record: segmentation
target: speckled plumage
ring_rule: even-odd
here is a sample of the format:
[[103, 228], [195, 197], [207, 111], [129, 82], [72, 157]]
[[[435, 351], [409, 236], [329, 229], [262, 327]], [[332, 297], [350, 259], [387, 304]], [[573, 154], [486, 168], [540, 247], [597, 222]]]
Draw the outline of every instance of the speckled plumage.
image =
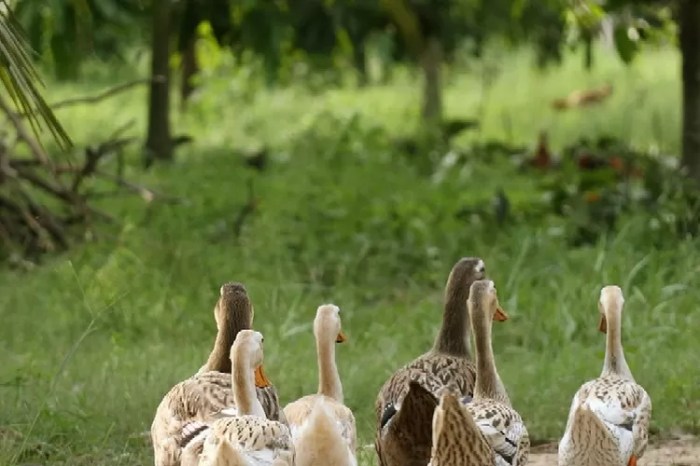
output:
[[613, 466], [626, 466], [632, 454], [638, 458], [642, 457], [648, 442], [648, 429], [651, 412], [651, 400], [645, 390], [633, 381], [627, 380], [615, 375], [609, 374], [584, 384], [576, 394], [571, 406], [567, 428], [559, 447], [559, 466], [591, 466], [602, 464]]
[[[178, 383], [168, 392], [159, 405], [151, 429], [151, 433], [155, 456], [155, 465], [160, 466], [170, 465], [175, 466], [180, 465], [180, 453], [183, 427], [192, 421], [208, 422], [213, 420], [219, 412], [225, 409], [235, 409], [235, 404], [233, 396], [231, 374], [216, 372], [204, 372]], [[256, 393], [268, 418], [273, 420], [286, 422], [281, 411], [277, 391], [272, 385], [264, 388], [256, 388]]]
[[[465, 358], [457, 357], [430, 352], [418, 358], [398, 372], [382, 388], [383, 399], [375, 404], [375, 410], [380, 421], [393, 411], [392, 416], [380, 426], [377, 441], [377, 449], [381, 466], [396, 466], [403, 465], [412, 466], [424, 465], [430, 455], [432, 432], [432, 418], [439, 394], [445, 390], [459, 396], [472, 394], [475, 379], [473, 363]], [[428, 392], [423, 393], [416, 389], [416, 384]], [[396, 400], [392, 402], [383, 400]]]
[[192, 421], [182, 427], [182, 441], [181, 466], [292, 466], [294, 462], [294, 447], [289, 427], [285, 424], [266, 418], [266, 414], [257, 396], [256, 389], [257, 384], [265, 385], [267, 381], [265, 375], [257, 372], [263, 361], [263, 338], [261, 333], [250, 330], [241, 330], [230, 351], [232, 370], [231, 378], [234, 385], [232, 389], [236, 410], [227, 410], [208, 422]]
[[256, 466], [293, 466], [295, 452], [289, 428], [284, 424], [257, 416], [246, 415], [220, 418], [216, 420], [185, 446], [182, 455], [183, 459], [182, 466], [214, 466], [230, 464], [232, 466], [247, 466], [252, 464]]
[[[438, 398], [445, 390], [458, 396], [471, 395], [475, 380], [475, 367], [471, 359], [469, 345], [469, 321], [466, 302], [471, 284], [485, 275], [484, 261], [478, 258], [463, 258], [454, 265], [446, 284], [444, 312], [442, 326], [432, 349], [395, 372], [382, 386], [375, 402], [375, 412], [377, 423], [375, 446], [381, 466], [425, 466], [430, 459], [433, 414]], [[410, 388], [412, 380], [423, 387], [431, 396]]]
[[530, 445], [529, 436], [522, 418], [512, 406], [506, 390], [497, 371], [493, 352], [491, 335], [493, 320], [507, 320], [507, 314], [500, 308], [494, 283], [489, 280], [479, 280], [472, 285], [468, 302], [476, 348], [476, 380], [473, 397], [464, 399], [463, 404], [491, 449], [491, 457], [489, 462], [484, 464], [499, 466], [523, 466], [527, 464]]
[[492, 460], [496, 466], [524, 466], [528, 461], [530, 443], [528, 432], [520, 415], [510, 405], [491, 399], [477, 399], [465, 406], [492, 449]]
[[[214, 313], [218, 331], [214, 345], [206, 364], [194, 375], [177, 384], [170, 389], [159, 404], [151, 426], [151, 438], [154, 451], [154, 466], [180, 466], [183, 427], [192, 421], [210, 422], [221, 409], [234, 407], [231, 374], [230, 348], [238, 333], [251, 327], [254, 311], [245, 287], [239, 283], [227, 283], [220, 288], [220, 296], [215, 306]], [[257, 389], [257, 395], [268, 417], [274, 420], [284, 421], [275, 387], [271, 386]]]
[[601, 376], [582, 385], [573, 398], [565, 432], [559, 444], [558, 461], [559, 466], [595, 466], [601, 464], [613, 466], [625, 466], [635, 462], [644, 454], [648, 441], [648, 431], [652, 408], [651, 399], [643, 387], [637, 384], [626, 362], [621, 341], [621, 317], [624, 301], [621, 289], [615, 285], [602, 288], [599, 304], [601, 315], [600, 330], [606, 333], [606, 356]]
[[470, 412], [451, 394], [443, 394], [439, 406], [435, 409], [432, 428], [433, 443], [431, 453], [431, 460], [428, 466], [485, 466], [494, 464], [494, 455], [492, 449], [474, 420]]

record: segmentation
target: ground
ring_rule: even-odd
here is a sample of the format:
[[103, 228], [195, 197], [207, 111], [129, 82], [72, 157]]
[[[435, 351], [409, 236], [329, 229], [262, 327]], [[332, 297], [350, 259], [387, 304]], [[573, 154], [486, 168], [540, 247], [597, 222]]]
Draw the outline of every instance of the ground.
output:
[[[700, 465], [700, 442], [696, 437], [684, 436], [679, 438], [655, 441], [652, 442], [642, 458], [636, 463], [640, 466], [696, 466]], [[528, 464], [534, 466], [556, 466], [556, 455], [557, 443], [543, 445], [533, 448]]]
[[[654, 400], [652, 431], [659, 437], [677, 431], [694, 434], [700, 432], [700, 376], [697, 370], [700, 287], [700, 240], [675, 230], [674, 210], [637, 208], [621, 214], [614, 230], [582, 245], [570, 244], [570, 221], [547, 211], [549, 198], [540, 185], [559, 179], [520, 170], [508, 156], [471, 152], [472, 144], [498, 140], [532, 151], [540, 129], [548, 129], [554, 152], [576, 139], [610, 134], [639, 150], [657, 155], [679, 152], [678, 58], [674, 50], [651, 50], [627, 69], [612, 53], [602, 53], [592, 73], [582, 73], [580, 56], [568, 57], [561, 69], [533, 71], [529, 53], [501, 54], [500, 73], [482, 83], [481, 61], [471, 69], [449, 68], [445, 103], [449, 117], [479, 118], [482, 126], [455, 139], [451, 152], [411, 155], [398, 150], [394, 139], [412, 134], [418, 121], [420, 84], [412, 73], [396, 73], [395, 82], [363, 88], [347, 86], [321, 91], [298, 84], [268, 90], [251, 70], [229, 63], [223, 54], [204, 61], [204, 82], [185, 114], [174, 113], [174, 132], [193, 134], [195, 142], [178, 148], [175, 162], [143, 172], [137, 146], [126, 153], [126, 176], [183, 200], [179, 203], [145, 202], [127, 195], [105, 196], [97, 204], [121, 220], [115, 225], [95, 225], [70, 252], [45, 258], [40, 265], [0, 269], [0, 464], [113, 465], [151, 464], [152, 451], [143, 436], [165, 391], [200, 368], [214, 339], [213, 307], [223, 281], [244, 281], [256, 306], [255, 327], [265, 335], [265, 367], [284, 404], [316, 390], [317, 379], [311, 323], [318, 305], [331, 301], [340, 305], [347, 342], [338, 347], [337, 358], [348, 406], [356, 413], [360, 445], [373, 441], [373, 402], [380, 385], [398, 367], [430, 348], [439, 324], [443, 284], [454, 261], [467, 254], [483, 257], [510, 321], [494, 324], [494, 351], [501, 376], [533, 439], [552, 442], [561, 435], [572, 396], [581, 384], [601, 372], [604, 343], [597, 326], [597, 297], [603, 284], [620, 284], [626, 296], [623, 345], [632, 371]], [[93, 143], [133, 119], [135, 136], [144, 136], [146, 93], [141, 88], [94, 106], [65, 107], [58, 114], [78, 144]], [[135, 76], [133, 67], [94, 64], [82, 84], [49, 83], [49, 101], [91, 93]], [[590, 109], [557, 114], [546, 103], [575, 89], [598, 86], [609, 80], [616, 90], [609, 101]], [[499, 224], [492, 213], [492, 200], [500, 187], [509, 195], [512, 218]], [[267, 147], [270, 164], [261, 172], [243, 162], [243, 154]], [[237, 218], [249, 199], [248, 183], [253, 182], [255, 210], [236, 233]], [[373, 451], [361, 450], [361, 466], [374, 465]], [[108, 193], [113, 187], [96, 183], [95, 190]]]

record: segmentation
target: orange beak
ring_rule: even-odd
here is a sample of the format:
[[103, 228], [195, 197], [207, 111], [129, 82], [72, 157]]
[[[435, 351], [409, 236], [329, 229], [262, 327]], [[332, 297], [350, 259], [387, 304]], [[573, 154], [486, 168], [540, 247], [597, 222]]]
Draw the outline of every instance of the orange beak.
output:
[[493, 317], [493, 320], [498, 321], [504, 321], [508, 320], [508, 316], [503, 309], [499, 306], [497, 306], [497, 307]]
[[338, 333], [336, 340], [336, 343], [342, 343], [346, 341], [347, 339], [347, 337], [342, 330]]
[[601, 317], [599, 325], [599, 328], [600, 332], [605, 333], [607, 333], [607, 323], [606, 318], [604, 314], [602, 314]]
[[255, 369], [255, 383], [256, 387], [261, 388], [265, 388], [271, 385], [271, 383], [264, 373], [262, 366], [262, 365]]

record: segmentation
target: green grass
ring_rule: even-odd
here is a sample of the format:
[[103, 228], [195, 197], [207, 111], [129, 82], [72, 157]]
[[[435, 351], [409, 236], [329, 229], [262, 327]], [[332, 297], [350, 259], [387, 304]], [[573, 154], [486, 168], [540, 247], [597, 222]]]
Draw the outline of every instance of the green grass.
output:
[[[393, 370], [429, 348], [439, 325], [442, 287], [452, 264], [464, 254], [484, 257], [510, 321], [495, 325], [494, 344], [500, 373], [533, 438], [556, 439], [562, 432], [572, 395], [582, 382], [599, 374], [605, 344], [597, 328], [597, 296], [603, 284], [620, 284], [625, 292], [624, 341], [628, 363], [654, 401], [653, 426], [662, 433], [673, 429], [698, 430], [700, 379], [697, 367], [700, 290], [698, 240], [673, 238], [653, 228], [644, 212], [624, 216], [615, 232], [591, 246], [570, 249], [561, 233], [562, 221], [547, 217], [497, 228], [492, 222], [456, 216], [462, 207], [489, 199], [500, 185], [519, 203], [537, 201], [532, 175], [520, 175], [509, 163], [472, 160], [446, 171], [439, 182], [423, 173], [391, 146], [390, 135], [409, 134], [417, 123], [419, 86], [407, 75], [399, 75], [393, 84], [362, 89], [343, 88], [315, 94], [297, 85], [277, 90], [263, 90], [243, 72], [225, 64], [208, 70], [204, 85], [187, 114], [173, 117], [177, 130], [194, 134], [196, 142], [179, 150], [176, 164], [141, 173], [136, 150], [128, 153], [130, 178], [186, 199], [186, 204], [145, 204], [127, 196], [101, 201], [102, 207], [124, 220], [119, 226], [96, 228], [88, 242], [26, 273], [3, 269], [0, 285], [0, 463], [86, 464], [152, 464], [151, 446], [141, 434], [147, 431], [160, 398], [175, 383], [195, 372], [205, 358], [214, 337], [213, 307], [220, 283], [234, 279], [246, 283], [256, 307], [256, 328], [264, 333], [266, 369], [285, 403], [316, 389], [317, 381], [311, 323], [319, 303], [334, 302], [343, 308], [343, 326], [350, 340], [339, 347], [337, 357], [348, 405], [356, 414], [361, 446], [372, 443], [373, 405], [377, 390]], [[482, 130], [462, 137], [457, 143], [493, 138], [532, 145], [540, 128], [549, 128], [555, 148], [584, 135], [613, 134], [642, 149], [677, 152], [679, 146], [678, 63], [674, 52], [652, 50], [627, 70], [612, 56], [602, 55], [599, 68], [588, 74], [581, 71], [579, 58], [569, 58], [562, 69], [542, 73], [530, 69], [527, 53], [504, 55], [498, 64], [502, 70], [484, 96], [476, 72], [450, 71], [445, 105], [450, 116], [482, 116]], [[137, 90], [96, 106], [65, 109], [58, 113], [78, 143], [101, 139], [133, 117], [139, 135], [145, 121], [145, 90]], [[616, 94], [600, 107], [558, 115], [548, 108], [549, 99], [610, 80]], [[245, 202], [248, 179], [254, 179], [259, 208], [236, 241], [231, 232], [236, 214]], [[271, 168], [261, 175], [244, 166], [236, 151], [265, 143], [271, 148]], [[51, 85], [49, 101], [97, 90], [110, 81], [105, 77], [77, 85]], [[362, 452], [363, 465], [375, 464], [372, 450]]]

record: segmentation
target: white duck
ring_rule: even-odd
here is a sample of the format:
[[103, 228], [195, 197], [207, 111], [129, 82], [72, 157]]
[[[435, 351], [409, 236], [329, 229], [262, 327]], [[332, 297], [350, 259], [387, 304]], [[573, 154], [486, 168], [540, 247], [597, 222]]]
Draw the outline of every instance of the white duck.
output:
[[280, 422], [267, 419], [263, 407], [256, 394], [256, 387], [264, 387], [270, 384], [258, 369], [263, 363], [263, 335], [253, 330], [240, 330], [231, 349], [233, 395], [236, 407], [234, 415], [222, 415], [211, 423], [206, 424], [198, 421], [194, 421], [185, 426], [181, 466], [294, 466], [294, 447], [289, 428]]
[[565, 433], [559, 444], [558, 455], [558, 466], [634, 466], [645, 450], [648, 442], [648, 429], [652, 406], [651, 400], [644, 388], [637, 384], [625, 359], [621, 341], [622, 312], [625, 299], [619, 286], [606, 286], [601, 291], [598, 307], [601, 315], [599, 330], [606, 334], [606, 350], [604, 366], [600, 377], [583, 384], [575, 395], [571, 406]]
[[295, 465], [300, 466], [356, 466], [356, 428], [353, 413], [343, 403], [343, 390], [335, 359], [335, 343], [341, 343], [347, 339], [341, 329], [340, 309], [333, 304], [319, 306], [314, 323], [314, 333], [316, 341], [319, 376], [319, 386], [317, 394], [305, 396], [285, 406], [284, 413], [291, 430], [297, 454]]

